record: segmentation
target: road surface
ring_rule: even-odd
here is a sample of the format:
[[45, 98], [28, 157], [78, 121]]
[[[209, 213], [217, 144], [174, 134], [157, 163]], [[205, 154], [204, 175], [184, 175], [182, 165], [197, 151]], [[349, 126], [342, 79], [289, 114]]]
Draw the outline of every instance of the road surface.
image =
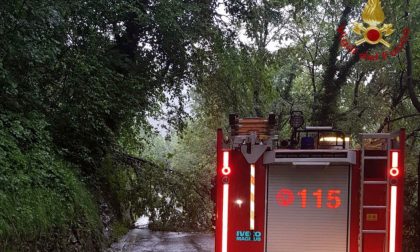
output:
[[154, 232], [147, 229], [132, 229], [130, 232], [120, 239], [120, 241], [113, 244], [111, 246], [106, 252], [214, 252], [214, 238], [213, 234], [193, 233], [165, 232]]

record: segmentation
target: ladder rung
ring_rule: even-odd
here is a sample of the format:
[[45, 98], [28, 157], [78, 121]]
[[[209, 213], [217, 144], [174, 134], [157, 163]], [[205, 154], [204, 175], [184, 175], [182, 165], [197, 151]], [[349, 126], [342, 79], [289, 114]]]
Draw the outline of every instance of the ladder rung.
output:
[[386, 156], [364, 156], [364, 159], [371, 160], [386, 160], [389, 158]]
[[363, 208], [376, 209], [385, 209], [388, 207], [386, 206], [363, 206]]
[[385, 181], [365, 181], [362, 183], [366, 184], [370, 184], [379, 185], [386, 184], [389, 182]]
[[362, 230], [363, 233], [380, 234], [386, 234], [386, 230]]

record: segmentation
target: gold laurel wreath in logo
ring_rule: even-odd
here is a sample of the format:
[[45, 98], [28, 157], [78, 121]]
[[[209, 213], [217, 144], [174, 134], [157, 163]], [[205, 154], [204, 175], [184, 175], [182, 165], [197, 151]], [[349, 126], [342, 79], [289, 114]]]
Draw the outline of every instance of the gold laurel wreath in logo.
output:
[[362, 14], [362, 18], [364, 23], [368, 24], [368, 28], [362, 23], [355, 22], [353, 30], [357, 35], [363, 35], [363, 38], [355, 42], [357, 46], [362, 44], [366, 42], [373, 45], [380, 43], [387, 47], [390, 47], [390, 44], [383, 38], [394, 33], [393, 24], [383, 24], [381, 28], [380, 25], [385, 21], [385, 15], [382, 8], [380, 0], [369, 0], [365, 7]]

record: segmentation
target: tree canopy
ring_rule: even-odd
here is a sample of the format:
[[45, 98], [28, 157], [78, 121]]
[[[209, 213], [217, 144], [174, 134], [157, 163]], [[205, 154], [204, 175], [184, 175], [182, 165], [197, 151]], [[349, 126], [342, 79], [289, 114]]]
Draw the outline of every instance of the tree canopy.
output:
[[[277, 114], [280, 122], [279, 135], [288, 135], [287, 121], [291, 110], [303, 110], [307, 125], [332, 125], [343, 129], [357, 140], [357, 134], [363, 132], [382, 132], [402, 127], [407, 128], [407, 161], [408, 171], [406, 243], [414, 248], [414, 236], [420, 234], [418, 220], [416, 183], [419, 149], [420, 101], [419, 0], [382, 1], [387, 23], [394, 24], [395, 33], [386, 38], [393, 46], [397, 46], [405, 26], [410, 28], [410, 39], [399, 54], [385, 60], [369, 61], [361, 59], [361, 53], [380, 53], [387, 48], [361, 44], [354, 55], [342, 47], [339, 26], [345, 27], [346, 37], [352, 43], [360, 38], [352, 29], [354, 21], [361, 22], [361, 14], [366, 1], [351, 0], [335, 1], [318, 0], [304, 1], [272, 0], [182, 0], [98, 1], [5, 0], [0, 3], [0, 179], [0, 238], [9, 242], [0, 243], [0, 249], [8, 249], [22, 242], [19, 248], [24, 251], [33, 239], [49, 239], [46, 234], [53, 232], [65, 236], [81, 227], [85, 230], [98, 230], [109, 223], [98, 219], [108, 214], [122, 221], [111, 228], [117, 231], [140, 215], [149, 215], [155, 229], [211, 229], [212, 205], [210, 197], [211, 180], [215, 157], [214, 146], [216, 128], [227, 128], [229, 113], [235, 112], [244, 117], [264, 117], [271, 112]], [[169, 130], [164, 137], [157, 135], [149, 118], [162, 118]], [[75, 237], [95, 242], [81, 244], [94, 250], [100, 247], [100, 233]], [[66, 247], [66, 238], [59, 245], [51, 243], [51, 250]], [[52, 215], [46, 210], [52, 203], [59, 214]], [[37, 201], [30, 200], [30, 191], [36, 192]], [[26, 215], [42, 217], [24, 219]], [[30, 225], [30, 232], [23, 231]]]

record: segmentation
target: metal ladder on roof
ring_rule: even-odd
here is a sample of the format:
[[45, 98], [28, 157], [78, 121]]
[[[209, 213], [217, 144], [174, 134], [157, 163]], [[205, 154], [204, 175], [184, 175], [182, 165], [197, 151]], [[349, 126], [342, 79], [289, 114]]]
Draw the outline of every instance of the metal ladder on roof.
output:
[[[361, 134], [362, 141], [361, 158], [361, 179], [362, 183], [360, 193], [361, 193], [360, 202], [360, 212], [359, 235], [359, 252], [370, 252], [365, 250], [364, 249], [364, 240], [367, 235], [372, 234], [382, 234], [384, 237], [383, 251], [387, 251], [388, 244], [387, 243], [388, 231], [387, 227], [388, 225], [389, 201], [388, 197], [389, 189], [389, 183], [387, 173], [387, 168], [389, 157], [389, 151], [391, 148], [392, 140], [396, 135], [392, 133], [373, 133], [371, 134]], [[367, 197], [365, 191], [366, 187], [368, 188], [374, 186], [385, 187], [385, 202], [378, 204], [372, 204]], [[385, 226], [382, 228], [375, 227], [377, 228], [367, 227], [369, 226], [366, 222], [377, 220], [378, 216], [377, 214], [364, 214], [373, 211], [380, 211], [384, 209], [385, 211]], [[371, 164], [376, 161], [376, 165], [384, 166], [383, 169], [383, 177], [374, 178], [370, 177], [366, 177], [366, 169], [373, 168], [365, 166], [373, 165]], [[370, 139], [375, 141], [381, 145], [379, 149], [369, 149], [369, 147], [365, 146], [365, 142]]]

